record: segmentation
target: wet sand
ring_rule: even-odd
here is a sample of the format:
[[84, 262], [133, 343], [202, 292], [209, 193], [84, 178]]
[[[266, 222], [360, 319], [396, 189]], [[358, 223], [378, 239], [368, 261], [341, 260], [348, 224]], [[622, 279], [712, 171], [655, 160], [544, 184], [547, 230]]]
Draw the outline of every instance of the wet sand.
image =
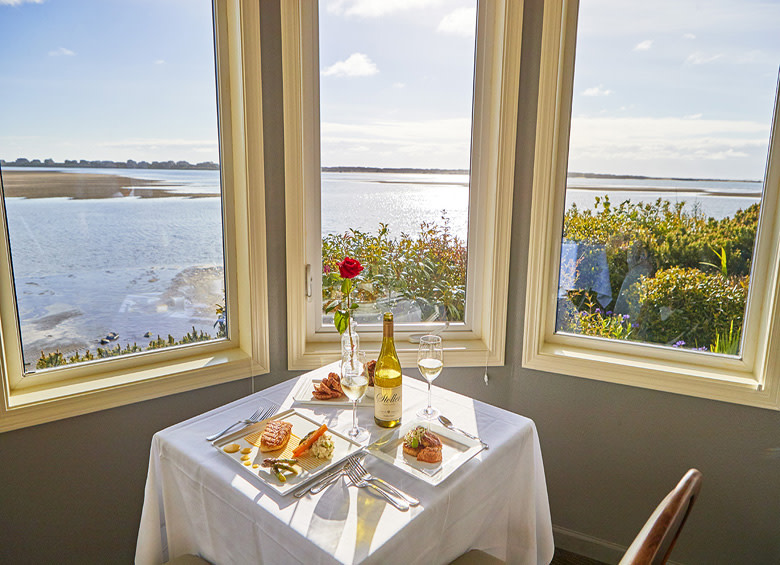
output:
[[179, 185], [173, 188], [171, 184], [162, 181], [138, 179], [119, 175], [60, 172], [56, 171], [15, 171], [6, 169], [2, 171], [3, 188], [6, 197], [26, 198], [45, 198], [98, 199], [124, 197], [154, 198], [171, 197], [200, 198], [217, 196], [219, 195], [200, 192], [188, 192]]

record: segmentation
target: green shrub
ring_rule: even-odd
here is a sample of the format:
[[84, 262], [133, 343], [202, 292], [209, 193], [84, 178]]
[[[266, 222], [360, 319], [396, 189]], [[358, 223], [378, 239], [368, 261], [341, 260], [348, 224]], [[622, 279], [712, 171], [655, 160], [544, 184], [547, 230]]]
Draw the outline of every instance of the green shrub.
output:
[[581, 311], [578, 315], [577, 321], [580, 333], [591, 336], [613, 339], [630, 340], [634, 331], [629, 315], [616, 314], [612, 312], [603, 312], [599, 307], [592, 311]]
[[709, 272], [721, 272], [721, 254], [725, 253], [726, 270], [729, 276], [749, 276], [760, 205], [756, 204], [720, 220], [706, 218], [695, 210], [687, 210], [684, 202], [673, 203], [660, 199], [653, 203], [633, 203], [627, 200], [614, 207], [608, 196], [597, 197], [592, 210], [580, 210], [575, 204], [565, 213], [563, 238], [572, 241], [604, 245], [610, 272], [610, 283], [614, 300], [616, 300], [629, 267], [628, 254], [632, 246], [638, 245], [646, 251], [654, 270], [676, 267], [695, 268]]
[[748, 283], [747, 277], [724, 277], [718, 273], [709, 274], [693, 268], [674, 267], [656, 272], [655, 277], [642, 279], [637, 290], [641, 307], [639, 317], [639, 338], [652, 343], [661, 343], [670, 345], [683, 343], [688, 347], [709, 347], [717, 341], [719, 335], [729, 335], [731, 329], [742, 326]]
[[455, 321], [463, 319], [465, 307], [466, 263], [466, 243], [452, 234], [448, 219], [444, 215], [442, 224], [422, 223], [418, 233], [413, 236], [403, 233], [396, 239], [389, 238], [388, 224], [382, 224], [375, 235], [352, 229], [341, 235], [328, 234], [322, 239], [322, 297], [324, 305], [340, 297], [340, 280], [337, 263], [347, 256], [359, 259], [364, 269], [357, 284], [356, 301], [365, 303], [402, 298], [416, 303], [421, 310], [423, 319], [444, 319]]

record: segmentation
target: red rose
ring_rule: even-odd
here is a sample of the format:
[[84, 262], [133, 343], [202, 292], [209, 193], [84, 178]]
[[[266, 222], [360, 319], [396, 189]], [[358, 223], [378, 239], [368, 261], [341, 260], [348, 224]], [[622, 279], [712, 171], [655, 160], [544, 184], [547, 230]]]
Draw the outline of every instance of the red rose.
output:
[[363, 267], [359, 261], [355, 259], [346, 256], [342, 262], [338, 263], [339, 270], [341, 278], [349, 279], [353, 278], [362, 272]]

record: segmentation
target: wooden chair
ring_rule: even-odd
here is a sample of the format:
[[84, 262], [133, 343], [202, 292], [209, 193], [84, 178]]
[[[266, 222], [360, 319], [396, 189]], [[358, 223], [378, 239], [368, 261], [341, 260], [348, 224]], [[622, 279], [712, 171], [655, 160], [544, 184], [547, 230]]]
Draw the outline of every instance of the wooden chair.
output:
[[697, 469], [690, 469], [683, 477], [675, 488], [661, 502], [647, 521], [621, 560], [619, 565], [658, 565], [666, 563], [682, 528], [698, 495], [701, 487], [702, 475]]
[[[661, 565], [665, 563], [690, 512], [692, 506], [700, 491], [702, 476], [698, 470], [690, 469], [683, 477], [678, 484], [657, 507], [628, 549], [621, 560], [619, 565]], [[480, 550], [471, 550], [451, 563], [451, 565], [496, 565], [504, 562]]]

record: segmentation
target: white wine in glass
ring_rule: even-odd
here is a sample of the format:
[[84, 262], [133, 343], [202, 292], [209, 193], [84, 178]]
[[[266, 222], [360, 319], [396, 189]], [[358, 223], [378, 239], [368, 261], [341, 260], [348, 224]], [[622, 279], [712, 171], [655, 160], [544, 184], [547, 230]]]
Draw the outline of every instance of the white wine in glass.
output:
[[351, 357], [353, 359], [345, 359], [342, 364], [342, 374], [340, 384], [344, 393], [352, 403], [353, 422], [348, 434], [355, 441], [362, 443], [369, 438], [369, 434], [367, 430], [358, 426], [356, 410], [358, 401], [362, 399], [366, 392], [368, 387], [368, 376], [364, 373], [365, 359], [365, 352], [359, 352]]
[[418, 417], [431, 420], [436, 418], [439, 414], [438, 410], [432, 406], [432, 381], [436, 379], [442, 371], [443, 367], [442, 344], [441, 336], [433, 335], [425, 335], [420, 338], [418, 350], [418, 359], [417, 363], [419, 371], [428, 384], [428, 406], [417, 413]]

